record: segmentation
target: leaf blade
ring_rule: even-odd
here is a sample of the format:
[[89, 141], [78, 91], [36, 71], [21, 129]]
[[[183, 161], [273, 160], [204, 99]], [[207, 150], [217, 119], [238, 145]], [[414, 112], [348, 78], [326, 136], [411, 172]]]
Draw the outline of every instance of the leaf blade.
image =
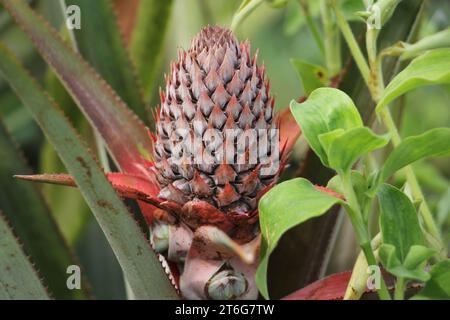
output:
[[137, 67], [141, 82], [143, 83], [145, 100], [151, 101], [156, 86], [157, 74], [161, 60], [161, 56], [164, 46], [164, 41], [167, 31], [173, 4], [173, 0], [167, 0], [163, 1], [155, 0], [141, 0], [139, 6], [138, 14], [131, 40], [130, 49], [131, 56]]
[[332, 141], [328, 151], [328, 155], [330, 166], [337, 170], [341, 170], [346, 173], [355, 163], [360, 157], [370, 152], [383, 147], [388, 143], [389, 139], [385, 136], [376, 135], [373, 131], [366, 127], [361, 127], [359, 128], [354, 128], [347, 131]]
[[8, 224], [0, 212], [0, 246], [1, 250], [0, 259], [0, 300], [20, 300], [24, 299], [43, 300], [48, 300], [50, 299], [36, 272], [33, 268], [30, 262], [22, 251], [20, 245], [14, 235]]
[[404, 70], [394, 77], [384, 91], [382, 96], [376, 108], [377, 112], [379, 112], [388, 104], [393, 100], [406, 92], [421, 86], [437, 84], [450, 83], [450, 48], [442, 48], [429, 51], [414, 59]]
[[155, 254], [151, 249], [136, 223], [131, 217], [122, 201], [120, 200], [96, 161], [78, 137], [75, 131], [64, 117], [54, 102], [45, 94], [8, 51], [0, 45], [0, 72], [10, 84], [31, 112], [58, 153], [69, 172], [73, 175], [82, 194], [103, 230], [137, 298], [160, 298], [169, 299], [178, 298]]
[[[81, 54], [99, 73], [138, 117], [144, 122], [146, 118], [145, 105], [140, 91], [141, 89], [134, 72], [134, 68], [126, 50], [116, 21], [111, 1], [101, 0], [94, 1], [84, 0], [65, 0], [66, 6], [76, 5], [79, 6], [82, 13], [82, 29], [76, 29], [72, 30], [76, 43], [77, 49]], [[95, 42], [95, 46], [91, 45]]]
[[[311, 218], [319, 216], [323, 214], [334, 205], [341, 202], [341, 200], [326, 193], [318, 190], [307, 180], [302, 178], [297, 178], [279, 184], [263, 196], [259, 204], [259, 211], [262, 237], [261, 250], [261, 260], [256, 275], [257, 284], [263, 296], [268, 298], [268, 290], [266, 281], [268, 262], [268, 258], [285, 232], [295, 226]], [[284, 211], [281, 217], [274, 215], [274, 213], [280, 212], [282, 208]]]
[[[146, 160], [151, 160], [150, 153], [152, 149], [152, 144], [143, 125], [138, 119], [126, 106], [103, 79], [76, 53], [65, 44], [56, 32], [34, 13], [28, 5], [22, 0], [13, 1], [7, 0], [0, 1], [25, 31], [45, 59], [54, 70], [66, 88], [93, 125], [99, 132], [103, 138], [112, 156], [121, 169], [128, 172], [146, 174], [147, 170], [145, 168]], [[123, 146], [127, 146], [126, 151]]]
[[426, 284], [424, 289], [423, 289], [415, 296], [411, 299], [423, 299], [442, 300], [446, 300], [450, 299], [450, 260], [446, 259], [448, 260], [441, 261], [434, 265], [430, 272], [431, 278]]
[[24, 247], [24, 251], [32, 257], [38, 268], [44, 276], [47, 285], [55, 298], [64, 299], [89, 299], [89, 294], [86, 290], [87, 284], [82, 282], [82, 290], [69, 290], [65, 284], [67, 276], [66, 270], [69, 265], [79, 265], [73, 254], [72, 250], [68, 247], [62, 235], [53, 218], [52, 214], [40, 192], [34, 185], [15, 181], [12, 176], [18, 172], [25, 174], [31, 174], [31, 170], [25, 164], [8, 132], [0, 120], [0, 190], [0, 209], [14, 228]]
[[426, 157], [435, 156], [441, 156], [450, 155], [450, 128], [437, 128], [428, 131], [420, 135], [408, 137], [399, 144], [388, 157], [382, 168], [380, 176], [381, 181], [384, 181], [397, 171], [402, 168], [414, 162]]
[[423, 245], [424, 239], [416, 211], [412, 203], [406, 195], [398, 189], [393, 186], [384, 183], [380, 188], [378, 192], [380, 211], [380, 226], [384, 244], [391, 244], [396, 248], [397, 256], [400, 262], [405, 261], [407, 255], [412, 245]]
[[301, 130], [311, 147], [320, 158], [324, 165], [328, 166], [328, 160], [326, 152], [320, 143], [318, 136], [336, 129], [350, 129], [362, 126], [362, 121], [358, 111], [350, 97], [342, 91], [332, 88], [320, 88], [313, 91], [306, 101], [300, 104], [293, 100], [290, 106], [292, 114], [300, 126]]

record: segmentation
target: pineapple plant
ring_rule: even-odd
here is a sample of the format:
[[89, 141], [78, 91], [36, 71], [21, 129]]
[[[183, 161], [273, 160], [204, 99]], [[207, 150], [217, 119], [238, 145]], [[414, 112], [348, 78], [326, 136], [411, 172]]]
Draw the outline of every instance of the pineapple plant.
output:
[[[153, 248], [161, 254], [160, 258], [174, 286], [181, 289], [182, 296], [191, 299], [217, 298], [222, 299], [256, 299], [258, 291], [254, 282], [254, 277], [260, 240], [257, 213], [257, 203], [261, 196], [275, 184], [286, 160], [287, 149], [280, 146], [278, 130], [279, 120], [274, 113], [274, 100], [270, 95], [269, 84], [263, 67], [257, 66], [257, 56], [251, 57], [249, 43], [239, 43], [230, 30], [215, 26], [207, 26], [193, 40], [190, 50], [179, 52], [179, 61], [172, 63], [171, 75], [166, 77], [166, 89], [160, 93], [162, 106], [157, 109], [155, 134], [150, 133], [148, 138], [154, 140], [154, 163], [147, 163], [147, 177], [123, 174], [109, 174], [109, 179], [118, 192], [125, 197], [139, 200], [158, 209], [146, 207], [143, 212], [150, 225]], [[73, 178], [67, 175], [45, 175], [16, 177], [23, 179], [76, 186]], [[222, 242], [226, 242], [232, 249], [228, 249]], [[215, 266], [199, 266], [207, 263]], [[216, 246], [223, 246], [218, 252]], [[172, 274], [180, 274], [179, 279]], [[215, 141], [208, 137], [214, 135]], [[242, 138], [254, 137], [248, 140]]]
[[[2, 230], [0, 264], [8, 272], [0, 274], [0, 298], [89, 298], [86, 279], [71, 284], [63, 278], [65, 270], [80, 270], [56, 225], [38, 190], [24, 180], [77, 187], [94, 215], [122, 269], [130, 299], [257, 299], [259, 294], [269, 299], [269, 258], [279, 243], [290, 243], [278, 253], [274, 271], [294, 280], [271, 288], [280, 297], [323, 276], [340, 205], [347, 212], [362, 251], [352, 273], [335, 274], [310, 285], [287, 297], [291, 299], [353, 299], [375, 290], [361, 286], [367, 279], [364, 262], [375, 268], [382, 265], [396, 282], [395, 291], [381, 279], [378, 294], [381, 299], [403, 298], [412, 279], [426, 287], [418, 297], [429, 295], [435, 282], [444, 280], [448, 259], [442, 238], [425, 201], [416, 209], [403, 190], [385, 182], [394, 172], [421, 158], [449, 153], [449, 128], [439, 128], [402, 141], [386, 110], [387, 103], [412, 86], [404, 81], [410, 78], [431, 85], [448, 78], [448, 49], [436, 49], [419, 56], [400, 74], [384, 89], [381, 75], [383, 63], [375, 63], [377, 32], [367, 27], [368, 65], [358, 49], [339, 5], [323, 0], [321, 11], [327, 43], [325, 47], [317, 29], [312, 30], [319, 49], [327, 48], [325, 67], [298, 60], [291, 61], [301, 77], [305, 96], [293, 101], [287, 110], [277, 114], [265, 66], [258, 63], [258, 53], [252, 54], [249, 41], [240, 42], [230, 29], [216, 25], [202, 26], [186, 50], [180, 49], [160, 90], [160, 102], [151, 115], [146, 106], [152, 95], [158, 60], [152, 48], [161, 49], [167, 15], [173, 2], [131, 1], [132, 18], [122, 12], [127, 5], [123, 0], [114, 1], [125, 40], [121, 38], [110, 1], [66, 0], [59, 2], [66, 14], [82, 12], [73, 8], [80, 5], [86, 14], [87, 31], [64, 29], [60, 33], [47, 23], [23, 0], [0, 0], [1, 5], [24, 31], [54, 74], [47, 75], [65, 94], [49, 96], [41, 87], [41, 82], [53, 93], [59, 92], [45, 81], [35, 81], [9, 49], [0, 42], [0, 73], [29, 110], [62, 161], [69, 174], [32, 174], [21, 161], [6, 129], [0, 124], [0, 152], [9, 148], [14, 154], [0, 153], [0, 182], [14, 174], [16, 179], [6, 193], [17, 198], [21, 192], [36, 210], [31, 213], [1, 194], [0, 224]], [[334, 87], [347, 87], [356, 79], [365, 82], [390, 135], [377, 135], [363, 119], [350, 97]], [[379, 62], [387, 54], [409, 59], [430, 43], [434, 44], [444, 41], [449, 31], [443, 31], [417, 45], [401, 43], [380, 53]], [[379, 167], [360, 170], [355, 164], [364, 156], [373, 161], [371, 152], [386, 146], [391, 135], [394, 149]], [[89, 121], [96, 134], [80, 138], [63, 113], [72, 114], [76, 105]], [[333, 26], [340, 28], [359, 69], [360, 77], [341, 66], [339, 40]], [[302, 165], [288, 173], [307, 176], [278, 183], [296, 141], [302, 133], [302, 151], [297, 151], [295, 164]], [[235, 13], [231, 26], [234, 31], [246, 16], [264, 2], [245, 0]], [[372, 236], [367, 225], [375, 196], [380, 206], [380, 234]], [[424, 196], [413, 172], [408, 171], [407, 183], [415, 200]], [[417, 77], [424, 65], [441, 63], [436, 77]], [[394, 0], [382, 13], [387, 21], [399, 2]], [[97, 148], [100, 160], [85, 146], [84, 138]], [[265, 2], [275, 7], [289, 5], [290, 1]], [[308, 1], [301, 1], [302, 14], [309, 15]], [[34, 243], [35, 230], [46, 236]], [[147, 31], [149, 13], [156, 22]], [[95, 51], [90, 47], [93, 40], [100, 41]], [[138, 72], [127, 57], [129, 49]], [[96, 31], [100, 20], [107, 28]], [[105, 48], [114, 50], [105, 60]], [[371, 7], [360, 15], [371, 15]], [[82, 284], [84, 290], [70, 292]], [[295, 248], [304, 243], [310, 244], [307, 248]], [[289, 251], [295, 250], [297, 257], [290, 257]], [[54, 265], [58, 272], [48, 276]], [[392, 204], [399, 204], [398, 210], [392, 210]], [[125, 204], [137, 204], [131, 210]], [[307, 19], [310, 28], [314, 19]]]

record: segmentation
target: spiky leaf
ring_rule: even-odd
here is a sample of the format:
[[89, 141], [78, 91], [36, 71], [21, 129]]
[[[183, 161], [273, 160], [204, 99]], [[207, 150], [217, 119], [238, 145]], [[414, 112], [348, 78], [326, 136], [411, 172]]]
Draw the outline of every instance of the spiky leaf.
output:
[[136, 223], [128, 212], [124, 204], [119, 198], [94, 159], [55, 103], [50, 99], [4, 47], [0, 46], [0, 74], [7, 79], [24, 104], [30, 111], [58, 153], [69, 172], [73, 175], [81, 192], [103, 230], [118, 260], [133, 291], [137, 298], [176, 298], [177, 296], [174, 289], [168, 280], [155, 254], [151, 249]]

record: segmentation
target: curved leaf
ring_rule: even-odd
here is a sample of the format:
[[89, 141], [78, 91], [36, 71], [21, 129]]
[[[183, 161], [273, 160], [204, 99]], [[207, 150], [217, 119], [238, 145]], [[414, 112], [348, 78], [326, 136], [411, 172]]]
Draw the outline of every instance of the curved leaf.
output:
[[149, 244], [142, 234], [139, 228], [110, 184], [95, 160], [54, 102], [41, 89], [4, 47], [0, 46], [0, 72], [10, 83], [24, 104], [30, 111], [58, 153], [69, 172], [74, 176], [76, 183], [102, 229], [114, 252], [136, 297], [142, 299], [147, 298], [176, 298], [177, 294], [168, 280], [164, 271], [155, 254], [150, 248]]
[[150, 102], [156, 87], [157, 74], [160, 69], [161, 55], [164, 48], [164, 41], [167, 29], [170, 19], [173, 0], [140, 0], [137, 18], [131, 40], [130, 47], [131, 56], [137, 67], [138, 73], [143, 84], [145, 100]]
[[275, 248], [284, 233], [295, 226], [311, 218], [319, 216], [323, 214], [334, 205], [341, 202], [340, 199], [318, 189], [307, 180], [302, 178], [298, 178], [281, 183], [276, 186], [262, 197], [259, 203], [259, 212], [262, 237], [261, 250], [261, 260], [256, 275], [256, 281], [262, 295], [267, 298], [269, 297], [267, 282], [267, 272], [269, 257], [271, 253]]
[[351, 169], [351, 168], [360, 157], [370, 152], [383, 147], [388, 143], [389, 139], [385, 136], [376, 135], [372, 130], [366, 127], [356, 128], [350, 129], [333, 140], [328, 150], [328, 159], [330, 166], [336, 170], [345, 172]]
[[417, 299], [430, 300], [428, 299], [437, 300], [450, 300], [450, 260], [445, 260], [439, 262], [433, 266], [430, 272], [431, 278], [426, 284], [424, 288], [415, 296], [411, 299]]
[[140, 90], [141, 88], [137, 80], [133, 66], [124, 45], [121, 34], [115, 19], [116, 18], [111, 1], [105, 0], [65, 0], [66, 6], [76, 5], [79, 6], [82, 13], [82, 28], [72, 30], [76, 43], [77, 49], [81, 54], [96, 70], [108, 83], [122, 99], [139, 118], [144, 121], [147, 119], [145, 105]]
[[450, 128], [436, 128], [417, 136], [411, 136], [405, 139], [394, 149], [385, 162], [381, 170], [380, 179], [381, 182], [386, 180], [397, 171], [406, 166], [425, 157], [450, 155]]
[[48, 300], [49, 297], [36, 272], [30, 262], [22, 251], [21, 247], [1, 213], [0, 214], [0, 296], [0, 300], [20, 300], [24, 299], [31, 300]]
[[290, 106], [292, 114], [299, 125], [310, 146], [320, 158], [323, 164], [328, 166], [328, 158], [326, 152], [320, 142], [319, 135], [338, 129], [343, 129], [345, 130], [353, 128], [362, 127], [362, 121], [358, 111], [350, 97], [342, 91], [332, 88], [320, 88], [313, 91], [306, 101], [300, 104], [293, 100]]
[[152, 144], [143, 125], [112, 90], [110, 86], [76, 53], [68, 47], [54, 30], [32, 11], [24, 0], [2, 0], [0, 1], [24, 30], [33, 42], [44, 58], [52, 67], [71, 95], [96, 129], [104, 139], [110, 153], [122, 170], [132, 173], [146, 174], [146, 161], [151, 159]]
[[389, 244], [394, 246], [396, 250], [396, 257], [401, 262], [405, 261], [407, 255], [412, 245], [423, 245], [424, 239], [416, 211], [411, 201], [403, 192], [391, 185], [385, 184], [380, 187], [378, 194], [380, 210], [380, 226], [384, 244]]
[[379, 112], [388, 104], [393, 100], [406, 92], [421, 86], [437, 84], [450, 83], [450, 48], [442, 48], [429, 51], [414, 59], [404, 70], [394, 77], [384, 91], [382, 96], [376, 108], [377, 112]]
[[82, 290], [69, 290], [66, 285], [67, 274], [66, 270], [69, 265], [80, 265], [74, 257], [72, 251], [68, 246], [53, 218], [52, 213], [38, 189], [32, 184], [15, 181], [12, 176], [19, 172], [26, 174], [32, 173], [24, 161], [11, 138], [2, 123], [0, 123], [0, 209], [11, 223], [24, 246], [24, 251], [31, 256], [44, 277], [44, 281], [56, 299], [88, 299], [89, 295], [86, 289], [88, 284], [82, 283]]
[[297, 72], [303, 88], [303, 93], [308, 96], [312, 91], [323, 86], [327, 86], [328, 82], [328, 75], [326, 69], [318, 65], [315, 65], [303, 60], [297, 59], [291, 59], [291, 63]]

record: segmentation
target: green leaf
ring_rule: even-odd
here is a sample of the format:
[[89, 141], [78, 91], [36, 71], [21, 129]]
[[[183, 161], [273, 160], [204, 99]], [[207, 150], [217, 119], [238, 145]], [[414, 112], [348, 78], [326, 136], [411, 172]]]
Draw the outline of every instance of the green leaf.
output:
[[56, 73], [78, 105], [89, 119], [91, 123], [103, 138], [112, 156], [121, 169], [126, 172], [147, 175], [146, 160], [151, 160], [152, 143], [147, 134], [146, 130], [141, 121], [131, 112], [117, 95], [79, 55], [69, 48], [58, 35], [56, 31], [39, 18], [23, 0], [1, 0], [1, 2], [31, 39], [43, 57]]
[[328, 158], [326, 152], [320, 142], [319, 135], [330, 132], [337, 129], [341, 129], [345, 130], [364, 126], [358, 111], [350, 97], [342, 91], [332, 88], [320, 88], [313, 91], [306, 101], [300, 104], [293, 100], [290, 105], [291, 111], [295, 119], [300, 126], [303, 134], [311, 147], [321, 160], [324, 165], [328, 166]]
[[393, 275], [399, 278], [403, 278], [409, 280], [413, 280], [426, 281], [430, 279], [430, 275], [422, 269], [417, 268], [415, 269], [409, 269], [402, 265], [397, 256], [395, 246], [383, 244], [379, 250], [379, 254], [380, 260], [384, 267]]
[[366, 127], [359, 127], [350, 129], [332, 141], [328, 151], [328, 161], [330, 166], [335, 170], [345, 172], [351, 169], [351, 168], [360, 157], [370, 152], [383, 147], [388, 143], [389, 139], [387, 136], [376, 135], [372, 130]]
[[412, 245], [422, 245], [424, 241], [417, 214], [411, 201], [403, 192], [393, 186], [384, 183], [379, 189], [378, 194], [380, 210], [380, 226], [383, 239], [383, 243], [393, 245], [396, 249], [396, 253], [398, 258], [401, 262], [405, 261], [407, 255]]
[[[371, 201], [366, 195], [368, 188], [368, 182], [364, 176], [358, 171], [352, 170], [351, 173], [351, 179], [355, 193], [356, 193], [357, 199], [361, 207], [365, 206], [366, 201]], [[328, 181], [327, 188], [328, 188], [340, 194], [344, 194], [343, 185], [340, 175], [336, 175]]]
[[384, 91], [382, 96], [376, 108], [377, 112], [379, 112], [388, 104], [393, 100], [406, 92], [419, 87], [428, 85], [450, 83], [450, 48], [442, 48], [429, 51], [416, 58], [401, 72], [391, 81]]
[[267, 282], [267, 270], [270, 253], [276, 248], [278, 242], [284, 233], [295, 226], [304, 222], [309, 219], [322, 215], [335, 204], [341, 203], [341, 200], [317, 189], [307, 180], [302, 178], [298, 178], [281, 183], [276, 186], [262, 197], [259, 203], [259, 213], [262, 237], [261, 254], [261, 260], [256, 275], [256, 281], [259, 289], [262, 295], [267, 298], [269, 297]]
[[128, 212], [125, 206], [110, 184], [96, 161], [85, 146], [69, 123], [64, 117], [60, 109], [26, 72], [17, 61], [4, 47], [0, 46], [0, 74], [7, 79], [24, 104], [28, 108], [48, 139], [55, 148], [69, 172], [75, 179], [76, 183], [102, 229], [112, 248], [136, 297], [141, 299], [158, 298], [163, 299], [176, 298], [177, 295], [160, 263], [134, 220]]
[[291, 63], [295, 69], [300, 80], [303, 88], [303, 94], [308, 95], [314, 90], [321, 87], [327, 86], [329, 81], [328, 80], [329, 78], [326, 69], [321, 66], [313, 64], [303, 60], [297, 59], [291, 59]]
[[434, 250], [421, 245], [412, 245], [404, 261], [404, 266], [408, 269], [413, 269], [418, 268], [431, 258], [433, 256], [436, 254], [436, 251]]
[[67, 274], [66, 270], [69, 265], [79, 265], [79, 262], [75, 259], [72, 251], [67, 245], [53, 218], [53, 214], [49, 209], [41, 194], [35, 185], [14, 179], [13, 175], [18, 173], [25, 174], [33, 174], [25, 163], [19, 151], [0, 120], [0, 209], [11, 223], [22, 242], [26, 253], [32, 256], [37, 267], [45, 278], [46, 284], [56, 299], [88, 299], [87, 285], [82, 282], [82, 290], [69, 290], [66, 285]]
[[450, 28], [446, 29], [423, 38], [415, 43], [411, 44], [401, 42], [401, 43], [397, 45], [401, 47], [397, 49], [401, 52], [400, 60], [404, 60], [412, 58], [428, 50], [433, 49], [446, 47], [450, 47]]
[[[87, 224], [91, 220], [92, 215], [90, 210], [80, 193], [78, 189], [56, 187], [49, 185], [43, 185], [41, 189], [65, 238], [70, 245], [74, 245], [83, 233]], [[93, 132], [89, 124], [84, 116], [73, 101], [54, 73], [50, 69], [45, 76], [45, 90], [51, 95], [67, 116], [75, 128], [88, 143], [89, 148], [96, 148]], [[65, 172], [66, 170], [58, 155], [52, 146], [48, 141], [44, 141], [41, 147], [38, 172]], [[17, 170], [14, 174], [25, 172]], [[24, 110], [30, 116], [28, 110]]]
[[231, 29], [235, 30], [245, 18], [249, 15], [265, 1], [263, 0], [243, 0], [237, 11], [235, 13], [232, 20], [231, 25]]
[[130, 48], [131, 57], [136, 65], [140, 79], [143, 84], [145, 97], [146, 101], [150, 101], [155, 90], [158, 77], [157, 76], [161, 69], [160, 65], [164, 46], [164, 41], [171, 15], [173, 0], [141, 0], [139, 6], [139, 11], [132, 36]]
[[430, 300], [428, 299], [437, 300], [450, 300], [450, 260], [445, 260], [439, 262], [433, 266], [430, 272], [431, 278], [426, 284], [424, 288], [416, 295], [411, 299], [415, 299]]
[[381, 170], [380, 177], [380, 182], [384, 181], [387, 179], [397, 171], [406, 166], [418, 160], [425, 158], [425, 157], [450, 155], [450, 128], [436, 128], [417, 136], [411, 136], [403, 140], [393, 151], [388, 157]]
[[48, 300], [50, 299], [36, 272], [24, 253], [22, 252], [21, 247], [1, 213], [0, 214], [0, 296], [0, 300]]
[[[96, 70], [108, 83], [134, 112], [143, 121], [148, 118], [140, 90], [140, 86], [135, 76], [134, 66], [132, 65], [122, 39], [120, 31], [116, 22], [116, 17], [112, 6], [112, 2], [107, 0], [65, 0], [66, 6], [76, 5], [79, 6], [82, 14], [82, 28], [72, 30], [76, 43], [76, 47], [81, 54]], [[153, 17], [148, 17], [149, 21]], [[169, 1], [162, 1], [165, 3]]]
[[325, 151], [326, 154], [328, 155], [330, 147], [333, 141], [345, 133], [345, 130], [341, 129], [336, 129], [329, 132], [318, 135], [319, 141]]

